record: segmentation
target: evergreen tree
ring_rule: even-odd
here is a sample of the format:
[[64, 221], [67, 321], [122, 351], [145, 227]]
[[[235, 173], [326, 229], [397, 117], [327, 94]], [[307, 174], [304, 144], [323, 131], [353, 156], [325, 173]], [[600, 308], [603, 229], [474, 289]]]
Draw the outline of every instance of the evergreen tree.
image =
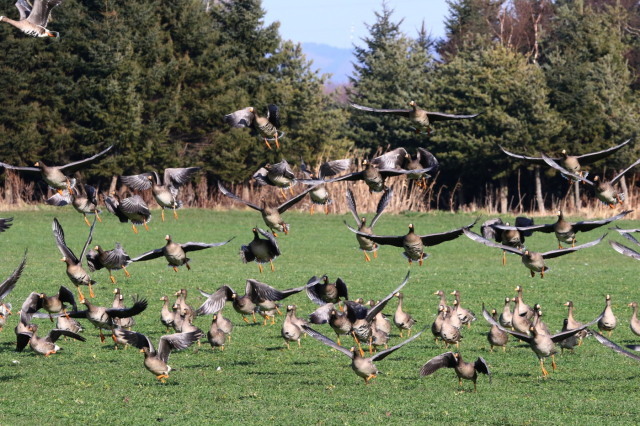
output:
[[[428, 54], [428, 43], [424, 38], [418, 43], [402, 33], [399, 27], [402, 21], [394, 22], [392, 18], [393, 11], [384, 4], [381, 12], [376, 12], [376, 22], [368, 27], [369, 36], [363, 39], [364, 47], [355, 46], [354, 76], [350, 77], [352, 87], [348, 94], [350, 102], [375, 108], [390, 109], [409, 109], [408, 103], [413, 100], [425, 108], [432, 106], [427, 97], [428, 73], [432, 65], [432, 59]], [[414, 147], [422, 144], [425, 136], [416, 136], [410, 127], [410, 123], [396, 116], [385, 116], [357, 111], [351, 111], [349, 125], [353, 132], [353, 137], [358, 147], [368, 149], [395, 147], [399, 146]]]

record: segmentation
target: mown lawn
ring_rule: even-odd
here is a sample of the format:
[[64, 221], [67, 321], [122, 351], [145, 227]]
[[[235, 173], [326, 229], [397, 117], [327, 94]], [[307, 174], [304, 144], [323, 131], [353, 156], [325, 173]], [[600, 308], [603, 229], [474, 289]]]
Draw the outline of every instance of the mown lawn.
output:
[[[488, 326], [482, 318], [463, 331], [462, 353], [467, 361], [482, 355], [493, 369], [493, 384], [481, 376], [476, 394], [468, 381], [460, 391], [454, 372], [442, 370], [427, 378], [418, 377], [419, 366], [444, 350], [434, 344], [429, 330], [418, 340], [376, 364], [384, 373], [367, 386], [350, 369], [350, 359], [308, 337], [287, 351], [280, 336], [281, 316], [275, 326], [244, 324], [230, 306], [223, 313], [235, 322], [233, 339], [224, 352], [212, 351], [207, 343], [173, 354], [169, 363], [176, 369], [165, 385], [143, 368], [143, 355], [132, 348], [114, 351], [110, 339], [101, 345], [96, 328], [87, 323], [84, 335], [88, 342], [60, 341], [64, 350], [46, 359], [29, 351], [14, 353], [16, 315], [12, 316], [0, 337], [0, 424], [71, 423], [103, 422], [132, 424], [149, 423], [242, 423], [355, 424], [378, 422], [420, 423], [633, 423], [639, 416], [637, 393], [640, 364], [606, 349], [590, 338], [575, 353], [558, 356], [558, 370], [543, 381], [534, 352], [521, 344], [510, 342], [507, 352], [490, 353], [486, 337]], [[196, 288], [212, 291], [227, 283], [242, 294], [246, 278], [255, 278], [281, 289], [304, 284], [312, 275], [328, 274], [332, 280], [339, 276], [347, 282], [351, 298], [382, 299], [402, 281], [408, 267], [398, 248], [383, 247], [374, 261], [366, 264], [353, 235], [342, 222], [354, 223], [352, 217], [291, 212], [284, 217], [291, 223], [291, 234], [279, 238], [283, 255], [275, 261], [276, 271], [259, 274], [256, 264], [243, 265], [238, 256], [239, 246], [252, 240], [251, 226], [264, 224], [254, 211], [181, 210], [178, 222], [171, 218], [162, 224], [157, 211], [148, 231], [135, 236], [129, 227], [106, 215], [96, 226], [93, 242], [109, 248], [118, 240], [132, 256], [163, 245], [165, 233], [179, 241], [217, 242], [236, 236], [228, 246], [192, 253], [192, 270], [175, 272], [161, 259], [130, 265], [130, 279], [117, 272], [118, 284], [126, 296], [138, 294], [149, 299], [149, 309], [136, 318], [136, 330], [150, 335], [155, 342], [165, 331], [159, 320], [160, 298], [184, 287], [189, 290], [189, 302], [196, 307], [203, 301]], [[481, 303], [500, 309], [505, 296], [513, 296], [515, 285], [523, 285], [525, 302], [542, 304], [545, 320], [552, 330], [559, 330], [566, 311], [563, 302], [574, 300], [577, 320], [589, 321], [603, 310], [605, 293], [611, 294], [619, 325], [611, 339], [623, 344], [640, 341], [628, 328], [630, 312], [627, 303], [640, 297], [637, 287], [638, 262], [615, 253], [608, 243], [548, 262], [552, 269], [544, 279], [532, 279], [517, 257], [509, 255], [507, 267], [501, 267], [500, 252], [462, 238], [427, 250], [431, 255], [422, 267], [411, 266], [411, 278], [404, 290], [406, 309], [418, 319], [420, 328], [431, 324], [438, 304], [433, 291], [460, 289], [463, 304], [481, 317]], [[0, 235], [3, 261], [0, 272], [3, 279], [18, 265], [24, 249], [29, 248], [29, 260], [22, 278], [8, 299], [16, 311], [31, 290], [53, 294], [62, 284], [72, 289], [51, 232], [52, 218], [57, 217], [64, 228], [70, 248], [79, 254], [89, 229], [72, 209], [44, 208], [40, 211], [4, 213], [15, 218], [13, 227]], [[474, 221], [472, 214], [408, 214], [383, 216], [375, 229], [380, 234], [405, 234], [408, 223], [414, 223], [418, 233], [445, 231]], [[95, 304], [111, 305], [113, 288], [105, 270], [92, 274], [97, 281]], [[553, 235], [539, 234], [527, 240], [531, 249], [545, 251], [557, 247]], [[303, 293], [290, 297], [302, 316], [316, 308]], [[579, 236], [579, 242], [591, 241], [606, 232], [601, 229]], [[198, 317], [195, 323], [206, 332], [211, 319]], [[48, 319], [38, 319], [42, 335], [52, 326]], [[620, 226], [639, 227], [639, 222], [625, 221]], [[392, 314], [397, 304], [394, 299], [385, 311]], [[333, 337], [328, 325], [316, 328]], [[391, 344], [401, 341], [395, 329]], [[608, 238], [624, 241], [619, 235], [610, 233]], [[537, 224], [556, 219], [536, 219]]]

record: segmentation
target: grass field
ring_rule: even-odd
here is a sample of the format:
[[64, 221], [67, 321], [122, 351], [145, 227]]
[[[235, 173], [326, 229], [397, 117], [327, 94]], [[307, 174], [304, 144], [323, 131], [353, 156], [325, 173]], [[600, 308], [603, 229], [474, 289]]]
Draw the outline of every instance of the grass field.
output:
[[[491, 353], [485, 336], [489, 325], [481, 318], [481, 303], [500, 309], [505, 296], [513, 296], [515, 285], [523, 285], [525, 302], [541, 304], [550, 330], [559, 330], [567, 309], [561, 304], [573, 299], [577, 320], [588, 321], [603, 311], [605, 294], [610, 293], [619, 324], [611, 339], [622, 344], [640, 341], [628, 328], [630, 312], [627, 303], [640, 297], [637, 285], [638, 262], [615, 253], [606, 241], [596, 247], [547, 262], [551, 269], [544, 279], [532, 278], [516, 256], [508, 256], [508, 265], [501, 267], [500, 252], [462, 238], [428, 249], [431, 256], [422, 267], [411, 266], [411, 279], [404, 289], [406, 310], [418, 319], [420, 328], [432, 324], [437, 305], [434, 290], [462, 291], [462, 305], [475, 311], [479, 318], [470, 330], [464, 329], [461, 351], [467, 361], [482, 355], [493, 369], [493, 385], [481, 376], [476, 394], [470, 381], [460, 390], [453, 370], [441, 370], [432, 376], [420, 378], [417, 371], [424, 362], [445, 351], [433, 343], [429, 329], [421, 338], [376, 364], [384, 373], [367, 385], [351, 371], [349, 358], [307, 337], [287, 351], [280, 336], [281, 316], [275, 326], [244, 324], [230, 306], [223, 313], [234, 321], [233, 339], [223, 352], [211, 350], [208, 343], [171, 354], [170, 365], [176, 369], [164, 385], [143, 367], [143, 355], [132, 348], [114, 351], [110, 338], [101, 345], [96, 328], [85, 322], [86, 343], [61, 340], [62, 351], [46, 359], [27, 348], [22, 354], [14, 352], [16, 315], [11, 316], [0, 338], [0, 424], [78, 424], [92, 421], [133, 424], [150, 423], [245, 423], [356, 424], [378, 422], [403, 423], [561, 423], [604, 424], [637, 422], [640, 412], [637, 393], [640, 364], [604, 348], [591, 338], [573, 354], [557, 356], [558, 370], [543, 381], [535, 354], [526, 346], [510, 341], [507, 351]], [[313, 275], [328, 274], [332, 280], [339, 276], [348, 283], [350, 298], [383, 298], [401, 282], [409, 267], [397, 248], [381, 247], [378, 258], [366, 264], [354, 237], [342, 222], [354, 223], [352, 217], [291, 212], [284, 216], [291, 225], [291, 234], [279, 238], [283, 255], [275, 261], [276, 271], [259, 274], [256, 264], [243, 264], [238, 257], [239, 246], [252, 240], [251, 226], [264, 224], [254, 211], [182, 210], [178, 221], [160, 222], [157, 210], [149, 230], [134, 236], [130, 228], [107, 215], [94, 231], [94, 243], [111, 249], [118, 240], [131, 256], [165, 245], [164, 234], [171, 234], [176, 241], [218, 242], [236, 236], [228, 246], [192, 253], [192, 270], [174, 271], [161, 259], [130, 265], [131, 279], [117, 273], [118, 283], [130, 304], [129, 295], [138, 294], [149, 299], [149, 308], [137, 318], [135, 330], [150, 335], [156, 343], [165, 330], [159, 321], [160, 297], [188, 288], [190, 305], [197, 307], [203, 300], [196, 288], [212, 291], [227, 283], [242, 294], [246, 278], [254, 278], [281, 289], [302, 285]], [[79, 254], [89, 229], [72, 209], [45, 209], [38, 211], [4, 213], [15, 217], [13, 226], [0, 236], [3, 261], [0, 270], [2, 280], [19, 264], [24, 249], [29, 248], [29, 259], [23, 277], [7, 299], [16, 311], [30, 291], [54, 294], [61, 284], [75, 290], [68, 280], [51, 232], [51, 221], [56, 216], [64, 228], [68, 245]], [[375, 230], [380, 234], [405, 234], [408, 223], [414, 223], [418, 234], [444, 231], [473, 222], [475, 215], [411, 214], [382, 216]], [[97, 281], [95, 304], [111, 306], [113, 286], [104, 270], [92, 274]], [[528, 239], [530, 249], [544, 251], [557, 247], [553, 235], [541, 234]], [[300, 317], [316, 308], [302, 292], [284, 302], [296, 303]], [[602, 228], [577, 237], [582, 244], [604, 234]], [[211, 318], [197, 317], [194, 323], [206, 332]], [[41, 336], [52, 326], [48, 319], [39, 319]], [[388, 304], [386, 312], [394, 314], [396, 300]], [[333, 338], [329, 326], [315, 327]], [[623, 221], [619, 225], [638, 227], [640, 222]], [[394, 329], [391, 344], [401, 341]], [[555, 218], [538, 219], [536, 223], [549, 223]], [[619, 235], [610, 233], [608, 237], [623, 242]]]

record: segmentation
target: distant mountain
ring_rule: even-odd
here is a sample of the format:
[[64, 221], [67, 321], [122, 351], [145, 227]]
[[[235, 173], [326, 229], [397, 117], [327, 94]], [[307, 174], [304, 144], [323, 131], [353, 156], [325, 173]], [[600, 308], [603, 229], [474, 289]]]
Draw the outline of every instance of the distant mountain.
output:
[[343, 84], [348, 82], [348, 76], [352, 75], [353, 69], [351, 62], [353, 58], [351, 49], [339, 48], [323, 44], [313, 43], [301, 43], [302, 47], [307, 59], [313, 60], [312, 69], [319, 69], [321, 74], [326, 73], [332, 74], [330, 81], [335, 84]]

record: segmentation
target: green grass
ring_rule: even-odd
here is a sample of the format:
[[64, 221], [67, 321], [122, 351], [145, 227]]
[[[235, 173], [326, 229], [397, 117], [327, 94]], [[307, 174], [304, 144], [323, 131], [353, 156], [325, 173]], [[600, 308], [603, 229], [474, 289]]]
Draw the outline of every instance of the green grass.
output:
[[[637, 385], [640, 364], [609, 351], [590, 338], [573, 354], [558, 356], [558, 370], [542, 381], [536, 357], [528, 347], [510, 341], [507, 352], [490, 353], [486, 339], [487, 323], [480, 318], [470, 330], [463, 330], [462, 354], [467, 360], [482, 355], [493, 369], [493, 385], [481, 376], [476, 394], [468, 381], [460, 392], [453, 370], [442, 370], [430, 377], [420, 378], [417, 371], [424, 362], [445, 351], [433, 343], [429, 329], [420, 339], [376, 364], [384, 373], [367, 386], [351, 371], [349, 359], [308, 337], [287, 351], [280, 336], [281, 316], [276, 326], [246, 325], [230, 307], [223, 312], [235, 322], [233, 340], [223, 352], [214, 352], [205, 344], [172, 354], [170, 363], [176, 370], [164, 385], [143, 368], [143, 355], [133, 349], [114, 351], [109, 340], [101, 345], [95, 329], [86, 323], [86, 342], [60, 341], [64, 350], [46, 359], [29, 351], [14, 353], [16, 314], [0, 335], [0, 378], [3, 388], [0, 398], [0, 424], [113, 422], [118, 423], [241, 423], [354, 424], [384, 421], [404, 424], [421, 422], [474, 423], [632, 423], [638, 420]], [[159, 320], [160, 297], [187, 287], [191, 304], [198, 307], [202, 300], [195, 288], [211, 291], [227, 283], [242, 293], [246, 278], [255, 278], [281, 289], [302, 285], [313, 275], [341, 276], [348, 284], [351, 298], [383, 298], [402, 281], [408, 267], [398, 248], [383, 247], [372, 263], [365, 263], [354, 236], [341, 221], [353, 222], [351, 216], [315, 215], [293, 212], [284, 216], [291, 224], [291, 234], [279, 238], [283, 255], [275, 261], [276, 271], [259, 274], [256, 264], [243, 264], [238, 257], [239, 246], [252, 240], [251, 227], [263, 223], [254, 211], [225, 212], [202, 210], [182, 210], [178, 221], [160, 222], [157, 211], [148, 231], [136, 235], [110, 215], [95, 226], [94, 243], [110, 248], [118, 240], [132, 256], [164, 244], [164, 235], [170, 233], [176, 241], [218, 242], [236, 236], [228, 246], [192, 253], [192, 270], [174, 273], [162, 259], [130, 265], [131, 279], [116, 274], [124, 295], [138, 294], [149, 299], [149, 309], [136, 318], [136, 330], [148, 334], [155, 342], [165, 331]], [[504, 296], [513, 296], [515, 285], [523, 285], [525, 301], [543, 305], [544, 319], [552, 330], [559, 330], [566, 311], [563, 302], [574, 300], [577, 320], [589, 321], [603, 310], [605, 293], [611, 294], [619, 325], [612, 339], [623, 344], [637, 341], [628, 328], [630, 313], [625, 304], [637, 298], [637, 262], [614, 252], [605, 241], [599, 246], [547, 262], [552, 269], [544, 279], [531, 279], [517, 257], [509, 255], [506, 267], [500, 265], [500, 252], [463, 238], [428, 249], [431, 256], [422, 267], [411, 266], [411, 278], [405, 289], [406, 310], [418, 319], [420, 327], [431, 325], [437, 307], [434, 290], [462, 291], [462, 304], [480, 315], [482, 303], [501, 309]], [[89, 229], [71, 209], [45, 209], [41, 211], [4, 213], [15, 217], [13, 227], [0, 236], [3, 259], [0, 277], [7, 277], [19, 262], [24, 249], [29, 248], [29, 259], [22, 278], [7, 300], [17, 309], [31, 290], [54, 294], [61, 284], [71, 288], [51, 232], [51, 220], [57, 216], [65, 230], [68, 245], [78, 254]], [[419, 233], [442, 232], [472, 222], [474, 215], [412, 214], [383, 216], [375, 229], [380, 234], [404, 234], [410, 221]], [[93, 303], [110, 306], [113, 286], [104, 270], [92, 275], [99, 283]], [[553, 235], [539, 234], [528, 240], [530, 249], [544, 251], [557, 247]], [[288, 302], [297, 304], [300, 316], [316, 308], [303, 293], [292, 296]], [[577, 235], [581, 243], [599, 237], [603, 229]], [[206, 331], [211, 319], [197, 318], [195, 324]], [[46, 333], [52, 323], [41, 319], [40, 335]], [[328, 326], [316, 326], [319, 331], [334, 336]], [[392, 314], [397, 304], [394, 299], [385, 311]], [[624, 221], [621, 226], [639, 226], [638, 222]], [[395, 329], [391, 344], [401, 341]], [[623, 241], [616, 233], [609, 237]]]

